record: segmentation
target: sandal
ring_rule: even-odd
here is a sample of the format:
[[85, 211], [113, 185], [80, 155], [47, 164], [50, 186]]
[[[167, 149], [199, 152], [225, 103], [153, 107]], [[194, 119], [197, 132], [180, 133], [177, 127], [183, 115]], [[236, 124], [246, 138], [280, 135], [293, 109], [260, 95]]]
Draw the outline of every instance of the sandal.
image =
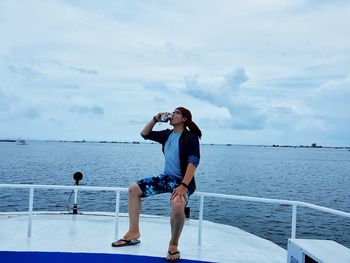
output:
[[175, 261], [180, 259], [180, 251], [176, 251], [174, 252], [168, 251], [167, 261]]
[[[111, 244], [113, 248], [114, 247], [118, 247], [129, 246], [135, 245], [140, 243], [141, 241], [137, 239], [133, 239], [129, 240], [125, 239], [120, 239], [116, 241]], [[116, 244], [116, 243], [120, 242], [118, 243], [122, 242], [124, 242], [120, 244]]]

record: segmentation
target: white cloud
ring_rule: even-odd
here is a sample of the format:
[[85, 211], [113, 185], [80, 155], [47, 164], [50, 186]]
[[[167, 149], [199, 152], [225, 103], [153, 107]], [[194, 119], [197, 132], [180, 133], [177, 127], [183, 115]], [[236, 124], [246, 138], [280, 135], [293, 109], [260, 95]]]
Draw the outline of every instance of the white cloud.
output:
[[346, 111], [350, 109], [349, 99], [350, 95], [350, 72], [345, 78], [338, 80], [333, 80], [326, 83], [319, 88], [317, 92], [313, 93], [313, 98], [310, 98], [310, 101], [316, 108], [318, 104], [323, 106], [320, 109], [320, 110], [327, 113], [331, 116], [335, 118], [340, 117], [338, 116], [350, 118], [348, 111]]
[[0, 88], [0, 112], [3, 111], [7, 111], [9, 108], [9, 104], [10, 104], [7, 97], [2, 91]]
[[325, 144], [350, 145], [350, 139], [345, 135], [348, 107], [345, 100], [347, 93], [350, 48], [348, 18], [350, 14], [350, 4], [346, 1], [319, 1], [307, 0], [287, 1], [269, 0], [260, 2], [255, 0], [239, 1], [140, 1], [114, 2], [108, 1], [91, 2], [53, 1], [8, 2], [0, 1], [0, 30], [2, 34], [0, 45], [0, 137], [16, 136], [26, 128], [28, 134], [20, 137], [78, 139], [83, 138], [137, 140], [139, 131], [144, 123], [158, 111], [170, 110], [183, 104], [192, 110], [194, 117], [203, 129], [203, 142], [209, 142], [302, 144], [316, 141]]
[[218, 107], [224, 107], [229, 111], [230, 117], [225, 119], [220, 126], [223, 128], [227, 128], [249, 130], [264, 129], [265, 118], [258, 108], [246, 97], [242, 84], [249, 80], [243, 68], [237, 68], [224, 76], [222, 83], [202, 85], [198, 84], [198, 76], [189, 76], [185, 77], [184, 92], [189, 95], [193, 96], [195, 98], [206, 101]]
[[88, 114], [91, 115], [103, 115], [104, 113], [103, 107], [94, 105], [96, 106], [85, 107], [87, 106], [75, 106], [70, 109], [70, 111], [74, 113], [78, 113], [84, 115]]

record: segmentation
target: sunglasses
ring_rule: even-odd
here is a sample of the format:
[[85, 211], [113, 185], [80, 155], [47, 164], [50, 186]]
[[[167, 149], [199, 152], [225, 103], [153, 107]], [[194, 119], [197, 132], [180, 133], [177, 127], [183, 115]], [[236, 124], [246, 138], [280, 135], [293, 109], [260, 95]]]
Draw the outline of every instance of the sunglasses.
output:
[[176, 110], [171, 114], [176, 115], [182, 115], [182, 113], [180, 111]]

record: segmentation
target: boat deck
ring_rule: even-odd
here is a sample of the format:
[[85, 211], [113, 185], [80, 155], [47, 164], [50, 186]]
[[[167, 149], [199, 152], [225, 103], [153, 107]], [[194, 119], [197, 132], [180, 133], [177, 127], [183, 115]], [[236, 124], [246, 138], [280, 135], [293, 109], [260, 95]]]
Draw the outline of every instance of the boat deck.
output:
[[[167, 250], [170, 234], [169, 218], [142, 215], [140, 219], [141, 244], [134, 246], [115, 248], [111, 247], [111, 242], [115, 241], [115, 218], [107, 213], [84, 213], [84, 215], [77, 215], [54, 213], [39, 213], [33, 215], [32, 228], [32, 237], [27, 239], [28, 216], [22, 213], [14, 214], [0, 213], [0, 251], [23, 251], [97, 253], [156, 257], [165, 258]], [[188, 219], [185, 224], [179, 247], [182, 259], [196, 260], [210, 262], [242, 262], [279, 263], [286, 262], [287, 256], [286, 250], [269, 241], [235, 227], [214, 223], [203, 220], [202, 245], [197, 245], [198, 225], [198, 220]], [[121, 236], [128, 230], [128, 216], [120, 213], [119, 224], [119, 235]]]

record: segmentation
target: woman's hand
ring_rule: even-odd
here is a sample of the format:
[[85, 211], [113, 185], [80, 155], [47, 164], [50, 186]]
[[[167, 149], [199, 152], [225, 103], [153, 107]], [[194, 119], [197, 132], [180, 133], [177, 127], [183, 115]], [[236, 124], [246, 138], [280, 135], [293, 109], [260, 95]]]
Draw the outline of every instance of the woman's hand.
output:
[[181, 202], [186, 202], [186, 198], [187, 188], [185, 186], [181, 185], [179, 186], [174, 190], [172, 194], [171, 199], [173, 199], [178, 196], [179, 197]]
[[161, 112], [157, 114], [153, 117], [158, 121], [156, 122], [160, 122], [161, 115], [162, 113]]

